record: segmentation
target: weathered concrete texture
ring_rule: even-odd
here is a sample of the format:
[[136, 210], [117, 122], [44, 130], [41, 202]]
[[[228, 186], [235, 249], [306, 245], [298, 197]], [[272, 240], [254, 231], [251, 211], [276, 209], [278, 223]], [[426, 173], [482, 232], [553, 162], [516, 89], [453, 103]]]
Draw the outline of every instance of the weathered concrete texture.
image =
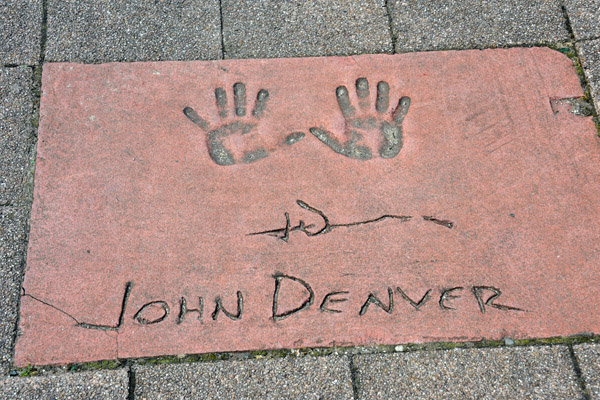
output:
[[572, 29], [577, 40], [597, 38], [600, 37], [600, 0], [565, 0], [565, 6], [568, 13]]
[[0, 305], [0, 375], [4, 375], [10, 367], [12, 360], [18, 305], [18, 300], [21, 282], [24, 257], [26, 246], [26, 228], [28, 211], [22, 208], [8, 207], [0, 207], [0, 296], [1, 300]]
[[571, 60], [556, 50], [528, 48], [304, 58], [88, 65], [49, 63], [44, 66], [34, 201], [24, 286], [31, 297], [21, 299], [21, 329], [15, 352], [15, 365], [75, 362], [101, 359], [262, 349], [438, 341], [565, 336], [585, 332], [600, 333], [599, 225], [591, 223], [600, 215], [600, 184], [600, 141], [591, 119], [574, 115], [548, 100], [580, 97], [584, 94]]
[[588, 82], [595, 107], [597, 112], [600, 112], [600, 39], [595, 40], [579, 42], [576, 46], [582, 62], [585, 76]]
[[136, 398], [147, 399], [203, 399], [207, 398], [216, 399], [226, 398], [247, 399], [257, 398], [266, 399], [352, 399], [353, 393], [348, 357], [328, 356], [324, 357], [285, 358], [279, 359], [219, 362], [135, 367], [136, 384], [135, 389]]
[[431, 50], [477, 48], [524, 44], [535, 44], [566, 40], [569, 36], [559, 0], [492, 0], [488, 1], [470, 0], [451, 2], [444, 2], [424, 0], [390, 0], [389, 4], [392, 16], [392, 23], [396, 44], [396, 52]]
[[7, 378], [0, 381], [0, 397], [5, 399], [20, 400], [32, 399], [43, 400], [67, 399], [71, 400], [80, 399], [84, 400], [127, 399], [128, 393], [128, 378], [126, 370], [99, 370], [86, 372], [23, 378]]
[[226, 58], [250, 58], [347, 55], [365, 53], [380, 53], [392, 51], [392, 43], [385, 6], [383, 0], [355, 0], [339, 2], [333, 2], [325, 0], [311, 1], [285, 1], [271, 0], [258, 2], [251, 0], [223, 0], [223, 32]]
[[49, 0], [46, 61], [109, 62], [114, 61], [221, 59], [219, 0], [174, 0], [129, 2], [119, 1], [71, 0]]
[[42, 0], [3, 0], [0, 4], [0, 64], [33, 64], [39, 60], [42, 26]]
[[575, 355], [578, 361], [586, 387], [592, 399], [595, 400], [600, 399], [600, 344], [584, 344], [573, 346]]
[[567, 348], [563, 346], [494, 348], [484, 349], [460, 349], [441, 351], [422, 351], [399, 354], [381, 354], [356, 356], [354, 362], [356, 373], [359, 398], [363, 399], [386, 398], [411, 399], [437, 399], [460, 398], [495, 399], [572, 399], [581, 398], [580, 388]]
[[0, 68], [0, 201], [0, 206], [24, 204], [29, 201], [31, 187], [28, 183], [31, 178], [31, 160], [33, 148], [32, 105], [31, 82], [31, 70], [25, 66], [16, 68]]

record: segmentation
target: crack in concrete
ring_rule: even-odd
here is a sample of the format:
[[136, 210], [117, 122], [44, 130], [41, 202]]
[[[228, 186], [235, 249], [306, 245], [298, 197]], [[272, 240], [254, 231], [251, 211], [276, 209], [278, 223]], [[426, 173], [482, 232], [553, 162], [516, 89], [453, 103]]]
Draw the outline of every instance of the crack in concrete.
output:
[[22, 289], [22, 293], [21, 297], [28, 297], [42, 304], [54, 309], [67, 316], [71, 319], [76, 322], [76, 326], [80, 326], [81, 322], [77, 320], [74, 316], [63, 310], [57, 307], [52, 304], [38, 298], [30, 294], [26, 293], [26, 291], [24, 287]]
[[[119, 358], [119, 333], [118, 329], [122, 326], [123, 312], [122, 311], [117, 327], [106, 327], [106, 329], [102, 329], [104, 326], [88, 324], [84, 322], [81, 322], [71, 314], [64, 310], [56, 306], [37, 297], [26, 292], [25, 288], [23, 286], [21, 297], [27, 297], [32, 299], [63, 314], [71, 319], [76, 322], [75, 326], [90, 329], [102, 330], [108, 336], [115, 339], [115, 359]], [[126, 302], [132, 285], [129, 281], [126, 287], [126, 294], [124, 300]], [[115, 332], [115, 335], [112, 335], [111, 332]]]

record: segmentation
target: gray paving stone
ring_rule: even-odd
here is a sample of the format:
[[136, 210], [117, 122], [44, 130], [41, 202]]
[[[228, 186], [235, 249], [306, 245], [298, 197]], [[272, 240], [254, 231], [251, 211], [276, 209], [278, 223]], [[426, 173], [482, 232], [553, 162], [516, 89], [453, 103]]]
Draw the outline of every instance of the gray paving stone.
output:
[[42, 26], [42, 0], [2, 0], [0, 3], [0, 64], [23, 64], [32, 65], [38, 62], [40, 54], [40, 49]]
[[569, 36], [560, 0], [467, 0], [450, 2], [423, 0], [389, 0], [397, 52], [491, 47], [509, 45], [536, 44], [568, 40]]
[[48, 400], [63, 399], [67, 400], [84, 399], [115, 399], [127, 399], [128, 393], [128, 376], [126, 370], [100, 370], [87, 372], [24, 378], [18, 377], [6, 378], [0, 381], [0, 398], [19, 400], [31, 399]]
[[521, 347], [478, 349], [458, 349], [442, 351], [420, 351], [404, 353], [355, 356], [354, 363], [356, 369], [358, 391], [361, 399], [405, 399], [438, 399], [461, 398], [495, 399], [579, 399], [582, 395], [567, 346], [546, 346], [542, 347]]
[[586, 387], [589, 392], [591, 399], [596, 400], [600, 399], [600, 344], [582, 344], [573, 346], [574, 352], [579, 364]]
[[598, 38], [600, 37], [600, 0], [565, 0], [565, 5], [576, 40]]
[[223, 398], [252, 399], [256, 398], [265, 399], [351, 399], [353, 394], [348, 357], [326, 356], [328, 357], [314, 357], [270, 359], [257, 359], [245, 361], [225, 361], [205, 363], [177, 364], [135, 367], [136, 384], [135, 389], [136, 399], [219, 399]]
[[575, 45], [582, 62], [585, 76], [590, 88], [591, 93], [597, 112], [600, 112], [600, 39], [580, 42]]
[[29, 200], [31, 187], [27, 184], [31, 178], [31, 160], [33, 149], [32, 102], [31, 83], [31, 69], [27, 67], [19, 67], [17, 68], [0, 68], [0, 201], [0, 206], [23, 204]]
[[334, 2], [326, 0], [304, 1], [256, 0], [222, 0], [225, 58], [254, 58], [347, 55], [363, 53], [379, 53], [392, 51], [392, 43], [384, 0], [351, 0]]
[[23, 272], [24, 256], [26, 250], [27, 218], [28, 212], [25, 208], [7, 207], [0, 207], [0, 296], [1, 300], [0, 305], [0, 375], [5, 375], [9, 370], [12, 360], [20, 290]]
[[48, 0], [46, 61], [68, 61], [89, 63], [119, 61], [180, 60], [213, 59], [221, 59], [221, 46], [219, 0], [175, 0], [129, 1], [65, 0]]

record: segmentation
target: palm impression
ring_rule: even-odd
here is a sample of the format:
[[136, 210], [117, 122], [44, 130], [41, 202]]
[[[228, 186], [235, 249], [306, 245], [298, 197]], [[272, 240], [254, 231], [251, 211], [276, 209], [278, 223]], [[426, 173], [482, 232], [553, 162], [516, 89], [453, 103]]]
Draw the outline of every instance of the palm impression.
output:
[[[344, 86], [339, 86], [336, 90], [337, 102], [345, 120], [344, 132], [340, 135], [336, 135], [320, 127], [310, 127], [310, 132], [335, 152], [354, 159], [367, 160], [372, 159], [374, 151], [378, 152], [381, 157], [387, 159], [397, 157], [403, 145], [403, 121], [409, 110], [411, 101], [409, 97], [401, 97], [395, 109], [390, 114], [389, 109], [389, 84], [384, 81], [378, 82], [375, 103], [375, 110], [372, 110], [369, 83], [366, 78], [358, 78], [355, 84], [358, 103], [358, 109], [351, 104], [348, 89]], [[379, 137], [379, 147], [373, 151], [365, 139], [374, 135]]]
[[[251, 115], [247, 115], [247, 96], [245, 83], [234, 83], [233, 88], [233, 95], [234, 101], [232, 113], [228, 110], [227, 92], [221, 87], [215, 89], [215, 98], [221, 123], [214, 128], [191, 107], [185, 107], [183, 111], [186, 117], [206, 133], [208, 152], [211, 158], [216, 164], [224, 166], [242, 163], [251, 163], [267, 157], [276, 147], [265, 145], [269, 138], [263, 136], [246, 142], [251, 144], [247, 147], [235, 150], [232, 144], [235, 137], [257, 136], [262, 134], [257, 128], [259, 120], [264, 116], [269, 98], [269, 92], [264, 89], [260, 89], [257, 94]], [[279, 145], [291, 145], [305, 137], [303, 132], [295, 132], [288, 135]]]

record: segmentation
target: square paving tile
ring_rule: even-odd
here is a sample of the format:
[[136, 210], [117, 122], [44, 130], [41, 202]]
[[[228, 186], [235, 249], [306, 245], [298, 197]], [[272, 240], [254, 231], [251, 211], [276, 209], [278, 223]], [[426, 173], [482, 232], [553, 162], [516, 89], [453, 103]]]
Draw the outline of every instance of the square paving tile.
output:
[[538, 44], [569, 40], [569, 35], [560, 0], [467, 0], [452, 2], [444, 2], [424, 0], [390, 0], [389, 6], [391, 10], [393, 28], [397, 52], [432, 50], [477, 48], [526, 44]]
[[32, 159], [33, 155], [34, 139], [32, 120], [33, 116], [32, 94], [31, 90], [32, 78], [31, 68], [25, 67], [18, 67], [16, 68], [0, 68], [0, 161], [0, 206], [13, 205], [22, 205], [31, 202], [31, 185], [33, 166]]
[[128, 399], [128, 375], [126, 370], [109, 370], [105, 371], [94, 371], [78, 373], [21, 378], [7, 378], [0, 380], [0, 397], [15, 400], [54, 400], [59, 399], [80, 400]]
[[48, 0], [46, 61], [63, 61], [91, 63], [121, 61], [221, 59], [220, 13], [218, 0], [176, 0], [144, 1]]
[[222, 4], [223, 10], [223, 35], [226, 58], [298, 57], [305, 56], [348, 55], [352, 54], [392, 52], [392, 41], [386, 8], [381, 0], [349, 0], [341, 2], [334, 2], [325, 0], [307, 1], [286, 1], [270, 0], [257, 2], [252, 0], [223, 0]]
[[42, 0], [3, 0], [0, 4], [0, 64], [23, 64], [32, 65], [38, 62], [40, 55], [40, 49], [42, 29]]
[[359, 399], [482, 399], [578, 399], [583, 398], [568, 350], [565, 346], [548, 347], [524, 347], [477, 349], [459, 349], [443, 351], [423, 351], [395, 354], [368, 355], [355, 357], [354, 364], [357, 370], [357, 383]]
[[565, 0], [565, 6], [569, 16], [572, 29], [577, 40], [586, 39], [600, 38], [600, 0]]
[[15, 357], [18, 365], [189, 353], [297, 347], [560, 336], [600, 331], [598, 262], [600, 227], [595, 221], [600, 213], [600, 141], [592, 120], [569, 112], [569, 99], [583, 95], [572, 61], [557, 51], [541, 48], [514, 49], [322, 58], [88, 65], [48, 63], [44, 70], [35, 190], [19, 337]]
[[224, 398], [249, 399], [353, 399], [353, 391], [348, 357], [329, 356], [316, 358], [312, 357], [240, 361], [227, 361], [203, 363], [163, 365], [153, 365], [134, 367], [136, 380], [135, 391], [136, 398], [148, 399], [220, 399]]

